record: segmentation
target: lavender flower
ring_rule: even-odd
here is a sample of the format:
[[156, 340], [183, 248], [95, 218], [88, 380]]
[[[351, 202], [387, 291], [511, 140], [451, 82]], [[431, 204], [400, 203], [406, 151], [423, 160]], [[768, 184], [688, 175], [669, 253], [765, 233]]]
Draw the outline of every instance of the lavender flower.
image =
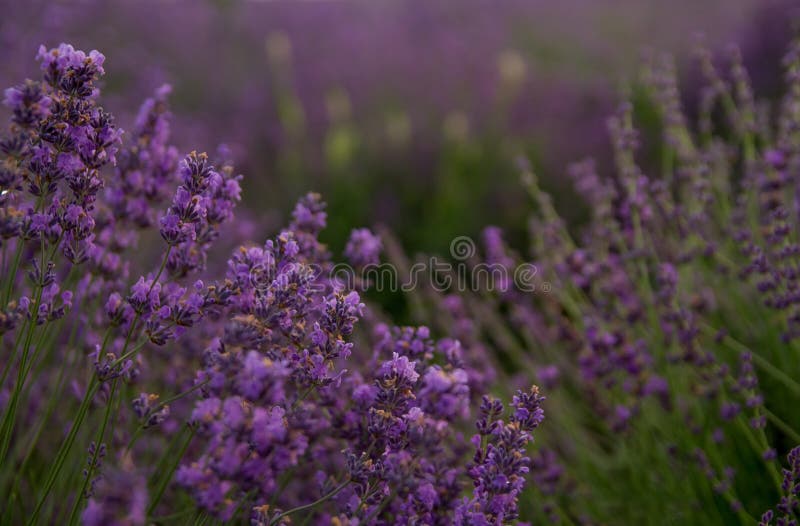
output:
[[800, 447], [796, 447], [787, 454], [788, 468], [783, 468], [781, 487], [784, 494], [774, 510], [767, 510], [762, 516], [759, 525], [765, 525], [778, 524], [789, 525], [794, 523], [796, 515], [800, 509]]
[[525, 453], [526, 446], [533, 438], [531, 432], [543, 421], [544, 415], [541, 405], [544, 398], [539, 395], [538, 388], [534, 386], [528, 393], [519, 391], [512, 401], [508, 424], [498, 419], [500, 415], [495, 403], [487, 399], [483, 402], [481, 419], [478, 424], [479, 434], [474, 436], [472, 441], [477, 449], [470, 475], [473, 479], [475, 488], [471, 499], [466, 499], [456, 510], [455, 523], [469, 525], [500, 524], [512, 521], [518, 517], [517, 501], [524, 484], [524, 477], [529, 471], [530, 459]]
[[352, 232], [345, 248], [345, 257], [356, 267], [362, 267], [372, 264], [378, 264], [380, 260], [380, 253], [382, 249], [382, 242], [380, 238], [367, 229], [357, 229]]

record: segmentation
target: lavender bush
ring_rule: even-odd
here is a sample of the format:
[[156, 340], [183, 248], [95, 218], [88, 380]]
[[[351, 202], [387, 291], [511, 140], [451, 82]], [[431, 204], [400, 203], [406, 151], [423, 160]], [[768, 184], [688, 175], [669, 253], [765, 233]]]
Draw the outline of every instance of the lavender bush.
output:
[[[193, 152], [181, 157], [170, 143], [169, 86], [162, 87], [141, 106], [133, 131], [125, 134], [99, 103], [105, 56], [64, 45], [37, 53], [43, 78], [6, 89], [4, 102], [13, 115], [2, 140], [2, 354], [0, 450], [3, 524], [175, 524], [225, 522], [273, 525], [304, 521], [319, 524], [499, 524], [514, 521], [530, 464], [527, 447], [544, 416], [538, 387], [524, 388], [505, 404], [474, 389], [482, 374], [456, 338], [435, 339], [427, 327], [394, 327], [331, 275], [332, 255], [317, 237], [326, 224], [325, 204], [313, 193], [298, 201], [289, 226], [262, 245], [244, 243], [220, 266], [212, 248], [222, 235], [235, 235], [233, 212], [241, 196], [240, 182], [223, 147], [214, 157]], [[381, 241], [367, 230], [355, 230], [346, 255], [359, 267], [376, 261]]]

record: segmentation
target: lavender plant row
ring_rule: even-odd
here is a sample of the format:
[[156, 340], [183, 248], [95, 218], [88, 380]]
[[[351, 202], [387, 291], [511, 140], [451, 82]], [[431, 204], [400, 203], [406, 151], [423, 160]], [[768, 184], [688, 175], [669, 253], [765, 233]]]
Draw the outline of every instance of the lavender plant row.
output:
[[[39, 49], [42, 78], [7, 89], [4, 102], [14, 114], [2, 141], [2, 417], [0, 449], [3, 524], [185, 524], [211, 521], [271, 525], [307, 522], [318, 524], [492, 524], [513, 521], [529, 464], [526, 448], [544, 415], [537, 387], [521, 390], [505, 404], [478, 391], [470, 358], [455, 338], [434, 339], [427, 328], [394, 327], [378, 321], [358, 295], [325, 275], [334, 262], [317, 236], [326, 224], [325, 204], [313, 193], [298, 202], [290, 225], [264, 244], [246, 244], [234, 251], [222, 269], [208, 263], [212, 247], [231, 220], [242, 189], [226, 153], [180, 155], [170, 144], [166, 86], [143, 104], [132, 132], [124, 133], [100, 104], [98, 83], [103, 74], [104, 56], [95, 50], [87, 54], [64, 43], [56, 49]], [[367, 230], [357, 230], [346, 253], [360, 266], [375, 261], [381, 242]], [[356, 346], [354, 326], [363, 324], [365, 337]]]
[[[641, 44], [684, 54], [697, 30], [705, 33], [708, 45], [717, 50], [730, 41], [738, 43], [762, 96], [775, 97], [780, 55], [791, 37], [789, 19], [798, 2], [791, 0], [677, 0], [671, 3], [619, 0], [615, 2], [506, 0], [500, 4], [480, 0], [369, 2], [191, 2], [88, 0], [65, 2], [13, 0], [2, 5], [9, 14], [0, 21], [0, 39], [9, 58], [0, 72], [0, 85], [11, 85], [33, 73], [29, 50], [43, 42], [53, 45], [63, 41], [104, 50], [110, 61], [109, 77], [103, 89], [104, 103], [123, 128], [129, 128], [139, 102], [154, 87], [168, 81], [174, 85], [173, 139], [182, 151], [211, 147], [222, 137], [235, 154], [238, 166], [250, 175], [243, 205], [264, 206], [284, 214], [308, 188], [323, 190], [332, 218], [323, 236], [337, 245], [345, 243], [351, 226], [374, 220], [389, 224], [408, 246], [418, 250], [439, 249], [447, 238], [478, 231], [487, 222], [504, 224], [511, 239], [523, 240], [526, 203], [515, 184], [515, 169], [506, 152], [525, 152], [542, 171], [543, 185], [561, 195], [572, 195], [560, 171], [575, 156], [593, 155], [602, 169], [611, 165], [603, 122], [614, 106], [616, 85], [632, 73]], [[582, 209], [564, 213], [571, 220], [586, 217]], [[281, 224], [274, 215], [260, 214], [275, 229]]]
[[638, 164], [640, 142], [632, 105], [624, 103], [608, 121], [616, 169], [609, 177], [598, 174], [591, 160], [572, 165], [568, 175], [593, 212], [590, 223], [578, 232], [562, 219], [525, 161], [519, 165], [534, 210], [530, 220], [531, 248], [519, 254], [507, 245], [499, 228], [488, 227], [483, 234], [483, 254], [470, 257], [467, 270], [508, 276], [521, 265], [535, 265], [534, 287], [494, 280], [458, 294], [445, 293], [428, 286], [415, 306], [416, 315], [467, 345], [492, 349], [486, 355], [513, 384], [534, 378], [548, 395], [548, 419], [537, 435], [538, 448], [531, 461], [532, 487], [520, 501], [524, 516], [542, 523], [577, 524], [727, 524], [796, 525], [800, 514], [800, 345], [800, 223], [800, 42], [794, 42], [785, 58], [785, 96], [775, 109], [756, 101], [737, 51], [732, 50], [724, 70], [708, 52], [699, 48], [697, 57], [707, 81], [696, 126], [683, 113], [673, 64], [668, 57], [652, 56], [643, 64], [643, 84], [658, 110], [663, 155], [657, 168]]

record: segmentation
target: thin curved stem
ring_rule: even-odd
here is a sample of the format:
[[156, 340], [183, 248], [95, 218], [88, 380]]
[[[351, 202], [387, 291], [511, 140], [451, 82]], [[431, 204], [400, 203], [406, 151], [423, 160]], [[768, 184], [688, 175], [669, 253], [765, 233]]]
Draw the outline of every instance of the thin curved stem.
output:
[[336, 495], [344, 489], [350, 484], [351, 480], [348, 477], [344, 482], [332, 490], [327, 494], [321, 497], [317, 500], [311, 503], [304, 505], [285, 511], [273, 518], [270, 522], [270, 526], [277, 525], [281, 519], [295, 513], [315, 508], [317, 506], [325, 502]]
[[[725, 335], [722, 341], [730, 348], [739, 352], [748, 352], [753, 358], [753, 362], [766, 373], [782, 383], [796, 395], [800, 395], [800, 383], [797, 382], [770, 362], [755, 352], [745, 345], [729, 335]], [[718, 332], [714, 328], [704, 323], [702, 327], [707, 334], [715, 336]]]
[[[155, 413], [159, 411], [164, 407], [186, 396], [208, 384], [211, 380], [209, 379], [198, 384], [183, 392], [169, 398], [160, 403], [153, 409], [152, 413]], [[126, 451], [130, 450], [138, 439], [145, 427], [142, 423], [137, 428], [126, 447]]]

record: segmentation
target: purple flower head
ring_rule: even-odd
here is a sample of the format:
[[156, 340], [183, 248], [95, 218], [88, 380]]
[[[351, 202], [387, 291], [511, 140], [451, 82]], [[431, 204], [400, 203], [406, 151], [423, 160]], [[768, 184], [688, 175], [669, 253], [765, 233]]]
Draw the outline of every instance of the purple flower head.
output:
[[114, 469], [106, 472], [96, 485], [94, 492], [81, 516], [82, 523], [87, 526], [119, 526], [139, 524], [145, 524], [149, 498], [147, 488], [146, 478], [136, 472]]
[[418, 380], [419, 376], [415, 369], [415, 362], [410, 361], [407, 356], [399, 356], [396, 352], [392, 354], [392, 359], [384, 363], [379, 370], [379, 375], [385, 378], [392, 378], [400, 382], [407, 384], [414, 384]]
[[162, 237], [171, 247], [166, 267], [174, 277], [182, 277], [205, 267], [207, 254], [212, 242], [218, 237], [220, 224], [233, 218], [233, 208], [240, 198], [239, 176], [233, 176], [233, 167], [227, 166], [219, 173], [209, 161], [207, 154], [192, 152], [180, 163], [178, 179], [183, 183], [177, 189], [170, 207], [160, 221], [160, 230]]
[[167, 404], [158, 404], [159, 396], [156, 394], [142, 393], [132, 401], [132, 407], [136, 415], [140, 420], [144, 428], [148, 428], [156, 426], [162, 423], [170, 415], [170, 406]]
[[376, 264], [380, 263], [380, 253], [382, 249], [382, 242], [379, 236], [375, 235], [369, 229], [363, 228], [353, 230], [346, 245], [344, 254], [350, 263], [356, 267], [363, 267], [367, 265]]
[[422, 379], [422, 385], [419, 391], [419, 398], [421, 406], [426, 412], [446, 420], [453, 420], [458, 417], [466, 417], [469, 409], [469, 388], [467, 384], [468, 376], [466, 372], [460, 369], [449, 371], [432, 365], [425, 373]]
[[480, 410], [480, 416], [476, 422], [476, 427], [481, 435], [486, 436], [493, 434], [499, 425], [503, 423], [499, 420], [503, 412], [503, 406], [501, 401], [484, 394], [481, 401]]
[[93, 83], [106, 73], [102, 67], [105, 61], [104, 55], [94, 49], [88, 54], [80, 50], [76, 50], [72, 45], [61, 43], [59, 47], [48, 50], [42, 45], [39, 49], [36, 59], [41, 61], [41, 68], [44, 73], [45, 80], [54, 87], [60, 89], [69, 94], [73, 94], [82, 97], [97, 96], [97, 91]]
[[519, 391], [514, 396], [511, 404], [514, 409], [511, 420], [513, 422], [518, 422], [523, 430], [531, 431], [540, 425], [544, 418], [544, 412], [541, 406], [545, 398], [539, 394], [539, 390], [537, 386], [532, 386], [528, 392]]
[[192, 420], [202, 424], [208, 424], [214, 421], [221, 409], [222, 403], [218, 398], [209, 398], [197, 403], [192, 413]]
[[3, 104], [12, 110], [13, 114], [12, 121], [17, 124], [24, 127], [29, 127], [46, 118], [50, 115], [52, 100], [49, 96], [45, 95], [40, 84], [32, 81], [28, 81], [24, 84], [13, 88], [7, 88], [4, 93]]
[[430, 331], [426, 326], [414, 327], [394, 327], [390, 328], [384, 325], [379, 325], [375, 331], [377, 336], [380, 340], [377, 346], [380, 352], [386, 355], [390, 353], [395, 353], [409, 357], [413, 359], [422, 358], [428, 359], [432, 356], [434, 349], [434, 345], [430, 338]]
[[[800, 510], [800, 446], [796, 446], [787, 454], [787, 462], [788, 466], [782, 470], [781, 488], [783, 495], [777, 504], [774, 509], [767, 510], [762, 516], [761, 522], [758, 524], [766, 526], [772, 524], [773, 519], [777, 519], [776, 523], [779, 525], [787, 525], [795, 524], [795, 518], [798, 510]], [[763, 457], [769, 461], [773, 456], [772, 450], [768, 450]]]
[[164, 145], [168, 139], [169, 135], [169, 129], [170, 115], [166, 106], [167, 97], [172, 93], [172, 87], [168, 84], [164, 84], [155, 90], [153, 97], [147, 99], [140, 107], [135, 121], [134, 132], [140, 142], [144, 142], [148, 146], [155, 144]]
[[127, 300], [136, 312], [142, 314], [157, 311], [160, 306], [160, 298], [161, 284], [150, 279], [145, 279], [144, 277], [140, 277], [136, 284], [132, 286]]
[[720, 411], [721, 417], [726, 421], [730, 421], [734, 419], [739, 415], [741, 411], [741, 405], [735, 402], [726, 402], [722, 404]]
[[283, 442], [286, 438], [288, 433], [287, 424], [285, 418], [285, 411], [279, 407], [274, 407], [268, 411], [260, 409], [256, 410], [253, 417], [253, 430], [252, 432], [253, 442], [256, 448], [262, 451], [268, 451], [276, 443]]
[[326, 225], [327, 213], [324, 211], [326, 207], [319, 194], [314, 193], [310, 193], [298, 201], [292, 214], [293, 220], [291, 226], [292, 230], [300, 231], [310, 233], [316, 233], [324, 229]]
[[556, 365], [548, 365], [540, 368], [537, 372], [537, 378], [542, 385], [546, 388], [551, 389], [557, 385], [560, 378], [560, 371]]
[[[473, 442], [477, 449], [472, 468], [468, 471], [474, 482], [473, 498], [463, 500], [455, 511], [455, 524], [499, 524], [512, 521], [518, 517], [517, 500], [524, 486], [524, 478], [530, 469], [530, 458], [526, 455], [525, 447], [533, 438], [530, 432], [542, 422], [544, 415], [541, 405], [544, 399], [539, 394], [537, 386], [533, 386], [528, 392], [518, 391], [511, 404], [512, 411], [508, 424], [498, 420], [503, 408], [486, 397], [481, 407], [482, 415], [478, 423], [480, 433]], [[480, 438], [481, 434], [489, 439], [485, 446]]]

